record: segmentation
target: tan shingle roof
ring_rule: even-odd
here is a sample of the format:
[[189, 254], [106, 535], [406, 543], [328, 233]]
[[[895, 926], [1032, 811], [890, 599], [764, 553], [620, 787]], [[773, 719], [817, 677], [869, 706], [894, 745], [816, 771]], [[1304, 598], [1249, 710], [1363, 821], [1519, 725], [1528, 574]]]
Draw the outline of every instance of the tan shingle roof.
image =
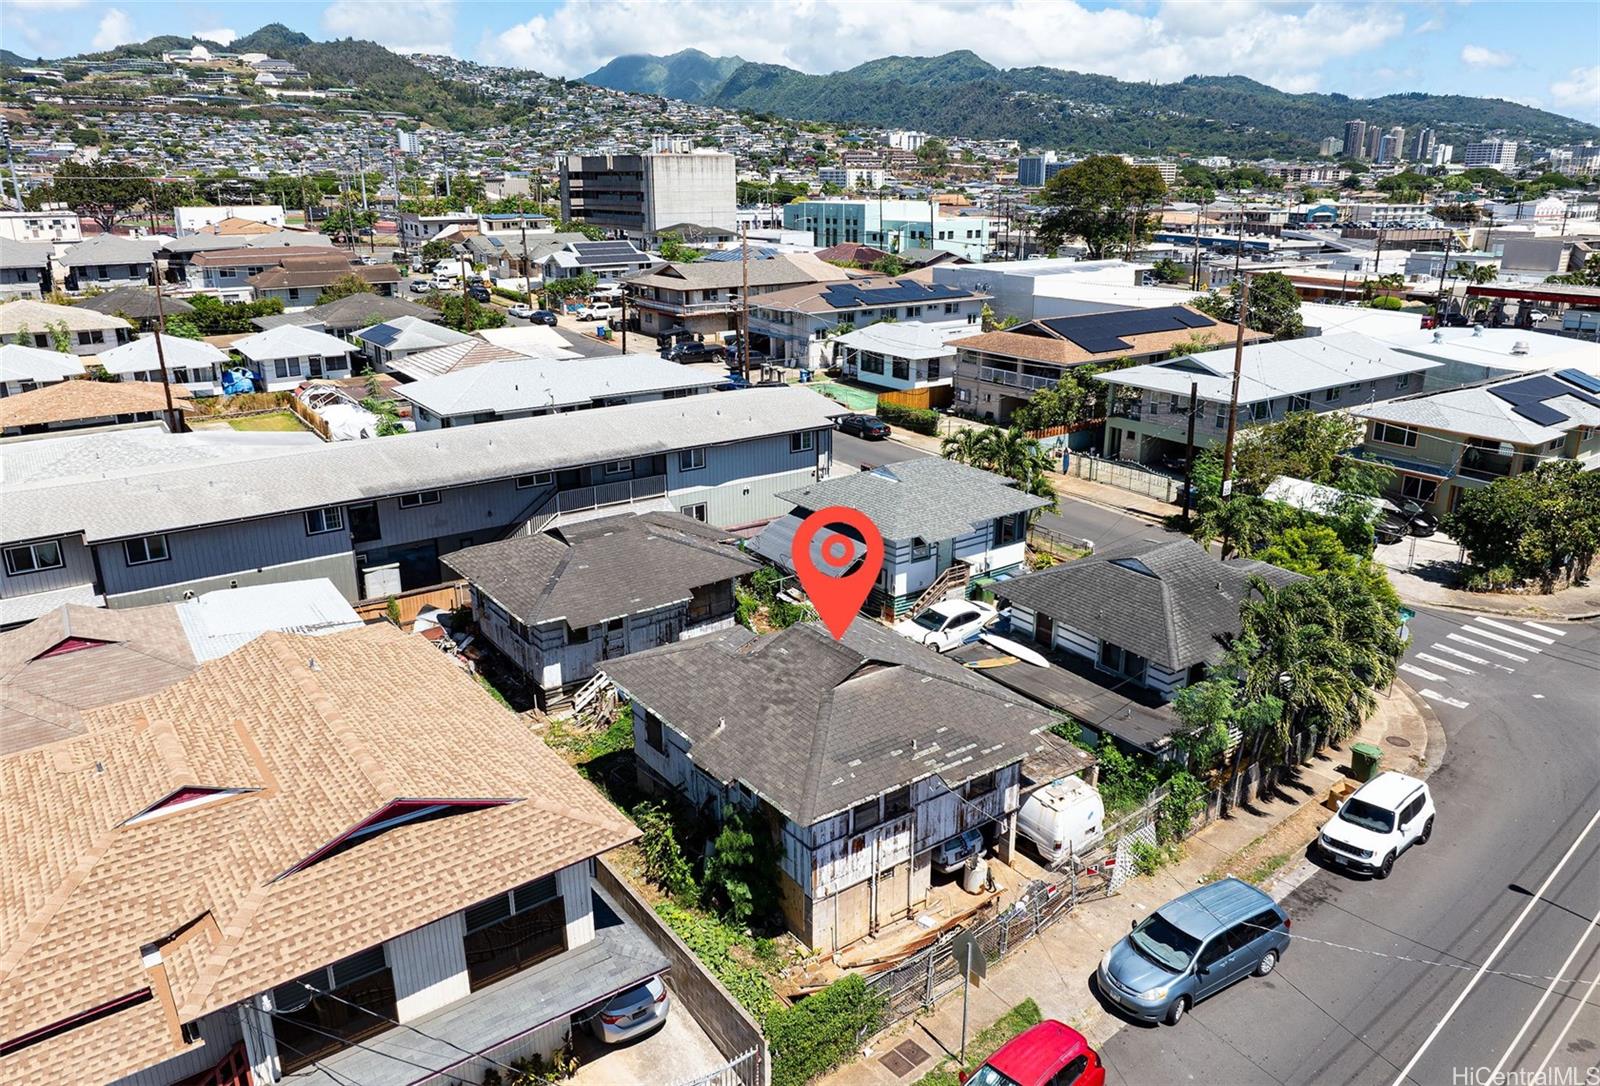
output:
[[0, 335], [12, 335], [25, 326], [34, 335], [46, 333], [50, 324], [64, 324], [69, 331], [81, 331], [126, 329], [130, 326], [122, 319], [79, 307], [58, 305], [30, 299], [17, 299], [0, 305]]
[[[119, 415], [166, 411], [166, 393], [159, 382], [113, 382], [82, 379], [65, 381], [0, 400], [0, 428], [7, 428], [86, 420]], [[188, 389], [175, 385], [171, 389], [175, 409], [181, 412], [193, 410]]]
[[[8, 1041], [150, 985], [139, 948], [194, 924], [193, 934], [166, 955], [177, 1019], [185, 1022], [634, 838], [638, 831], [526, 728], [426, 641], [380, 625], [319, 638], [271, 633], [158, 694], [84, 714], [86, 734], [0, 760], [0, 1009]], [[8, 1056], [6, 1071], [16, 1081], [105, 1081], [176, 1054], [160, 997], [74, 1028]], [[287, 871], [398, 799], [507, 799], [511, 803], [398, 826], [289, 875]], [[126, 826], [125, 821], [185, 785], [255, 791]]]
[[[979, 351], [1001, 356], [1058, 364], [1072, 364], [1165, 354], [1181, 344], [1208, 337], [1215, 348], [1233, 345], [1237, 332], [1236, 325], [1218, 320], [1212, 327], [1178, 329], [1123, 337], [1131, 349], [1093, 353], [1033, 322], [1039, 329], [1038, 335], [1012, 330], [989, 332], [950, 341], [950, 345], [964, 351]], [[1251, 343], [1271, 338], [1265, 334], [1247, 328], [1244, 342]]]

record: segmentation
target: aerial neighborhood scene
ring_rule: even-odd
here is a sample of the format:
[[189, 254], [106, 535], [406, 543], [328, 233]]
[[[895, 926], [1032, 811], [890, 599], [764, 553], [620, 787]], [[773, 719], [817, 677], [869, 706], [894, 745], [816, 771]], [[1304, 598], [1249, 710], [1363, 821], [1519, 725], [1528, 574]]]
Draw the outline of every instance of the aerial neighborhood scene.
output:
[[1600, 155], [1600, 7], [1580, 1], [843, 0], [302, 0], [16, 0], [0, 4], [0, 1086], [1600, 1086]]

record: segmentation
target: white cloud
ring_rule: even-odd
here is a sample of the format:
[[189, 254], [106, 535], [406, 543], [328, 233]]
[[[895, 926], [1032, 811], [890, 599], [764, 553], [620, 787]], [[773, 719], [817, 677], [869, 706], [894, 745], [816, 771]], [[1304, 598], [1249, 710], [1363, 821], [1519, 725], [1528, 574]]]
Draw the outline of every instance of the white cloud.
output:
[[[1290, 7], [1259, 0], [1227, 0], [1203, 5], [1180, 2], [1092, 10], [1069, 0], [995, 0], [983, 7], [981, 37], [974, 22], [976, 9], [960, 0], [882, 0], [868, 5], [850, 0], [793, 0], [781, 10], [757, 0], [677, 0], [668, 19], [654, 0], [570, 0], [554, 11], [484, 36], [477, 53], [486, 61], [522, 66], [554, 75], [580, 76], [623, 54], [645, 51], [664, 55], [687, 47], [824, 74], [887, 55], [932, 55], [969, 47], [1000, 67], [1047, 66], [1112, 75], [1131, 80], [1173, 81], [1201, 71], [1243, 74], [1289, 91], [1309, 91], [1322, 85], [1317, 60], [1365, 54], [1404, 32], [1405, 16], [1386, 6], [1319, 3]], [[778, 25], [831, 27], [830, 34], [780, 34]], [[640, 38], [640, 27], [651, 28], [647, 39]]]
[[131, 18], [119, 8], [109, 8], [102, 16], [90, 45], [96, 50], [108, 50], [136, 39]]
[[1551, 84], [1549, 91], [1554, 103], [1558, 106], [1578, 112], [1587, 117], [1600, 116], [1600, 65], [1571, 69], [1567, 78]]
[[216, 29], [198, 30], [193, 32], [193, 37], [217, 43], [226, 46], [240, 36], [235, 30], [227, 28], [218, 28]]
[[369, 0], [334, 0], [322, 13], [321, 24], [332, 36], [371, 40], [399, 53], [454, 54], [455, 0], [403, 0], [397, 3], [382, 3]]
[[1506, 68], [1515, 63], [1516, 57], [1512, 54], [1473, 44], [1463, 45], [1460, 55], [1461, 62], [1469, 67], [1482, 69], [1489, 68]]

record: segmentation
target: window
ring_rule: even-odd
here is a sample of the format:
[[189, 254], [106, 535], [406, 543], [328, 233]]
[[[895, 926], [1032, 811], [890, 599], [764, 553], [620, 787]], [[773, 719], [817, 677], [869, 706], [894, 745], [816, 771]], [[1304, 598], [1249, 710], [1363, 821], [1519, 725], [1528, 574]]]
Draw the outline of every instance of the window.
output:
[[1400, 821], [1402, 826], [1409, 824], [1421, 811], [1425, 798], [1420, 794], [1405, 805], [1401, 812]]
[[471, 990], [476, 990], [566, 950], [565, 910], [555, 877], [549, 875], [466, 910], [464, 947]]
[[628, 473], [631, 468], [631, 461], [624, 460], [606, 464], [604, 470], [605, 475], [619, 475]]
[[375, 947], [279, 986], [272, 991], [273, 1021], [283, 1072], [288, 1073], [391, 1027], [396, 1013], [396, 999], [392, 975], [386, 963], [383, 946]]
[[1396, 375], [1395, 382], [1395, 387], [1396, 391], [1401, 391], [1409, 388], [1411, 378], [1411, 374], [1407, 373]]
[[1216, 965], [1234, 949], [1233, 939], [1234, 931], [1230, 930], [1215, 936], [1200, 953], [1197, 965], [1197, 971], [1202, 972]]
[[567, 629], [567, 635], [566, 642], [570, 645], [586, 644], [590, 639], [592, 628], [587, 626], [583, 627], [569, 627]]
[[1084, 1054], [1075, 1058], [1049, 1080], [1046, 1086], [1074, 1086], [1082, 1077], [1088, 1066], [1088, 1056]]
[[791, 434], [789, 443], [791, 455], [814, 450], [815, 446], [815, 433], [811, 431]]
[[708, 522], [708, 513], [707, 504], [702, 502], [684, 506], [680, 511], [684, 515], [703, 523]]
[[1373, 436], [1374, 441], [1382, 443], [1410, 447], [1416, 446], [1418, 439], [1417, 429], [1381, 422], [1374, 425]]
[[883, 356], [874, 354], [864, 354], [858, 366], [862, 371], [880, 375], [884, 373], [884, 361]]
[[301, 372], [301, 364], [298, 358], [291, 359], [280, 359], [274, 361], [274, 371], [276, 378], [281, 379], [300, 376]]
[[553, 472], [540, 472], [516, 477], [516, 489], [526, 489], [549, 485], [553, 482]]
[[930, 381], [936, 381], [940, 379], [941, 375], [941, 359], [937, 358], [932, 358], [928, 360], [926, 370], [926, 379]]
[[892, 360], [892, 377], [899, 380], [909, 380], [909, 360], [901, 358], [896, 358]]
[[1250, 416], [1252, 421], [1260, 421], [1270, 417], [1270, 402], [1266, 401], [1255, 401], [1250, 406]]
[[912, 561], [925, 560], [932, 557], [933, 551], [932, 545], [922, 539], [918, 538], [913, 540], [910, 557]]
[[704, 469], [706, 462], [706, 451], [704, 447], [681, 450], [678, 456], [678, 469], [682, 472]]
[[909, 813], [911, 809], [910, 789], [908, 785], [890, 793], [883, 798], [883, 819], [888, 820], [897, 818]]
[[343, 526], [342, 512], [340, 508], [331, 506], [307, 511], [304, 513], [307, 535], [321, 534], [340, 530]]
[[667, 753], [663, 726], [659, 718], [654, 714], [647, 711], [644, 716], [644, 731], [646, 744], [652, 749], [663, 754]]
[[398, 502], [400, 509], [409, 509], [429, 505], [438, 504], [441, 499], [439, 491], [424, 491], [400, 495]]
[[170, 557], [167, 545], [167, 537], [163, 534], [159, 534], [124, 541], [125, 554], [128, 565], [136, 565], [164, 561]]
[[1020, 514], [997, 518], [994, 525], [994, 537], [996, 546], [1002, 546], [1016, 542], [1023, 538], [1022, 525], [1022, 519], [1025, 514]]
[[994, 791], [996, 786], [996, 773], [992, 771], [970, 779], [960, 787], [963, 798], [970, 800], [984, 796]]
[[873, 799], [858, 805], [852, 809], [852, 833], [859, 833], [876, 826], [880, 820], [880, 809], [878, 799]]
[[1227, 404], [1219, 404], [1215, 415], [1214, 426], [1219, 429], [1225, 427], [1228, 415]]
[[1145, 680], [1147, 661], [1144, 657], [1109, 642], [1101, 641], [1098, 662], [1101, 668], [1142, 684]]
[[7, 574], [13, 576], [63, 567], [63, 560], [59, 541], [51, 540], [5, 549], [4, 560]]
[[1301, 412], [1310, 410], [1311, 404], [1309, 396], [1303, 395], [1297, 395], [1292, 398], [1289, 408], [1290, 412]]
[[1424, 504], [1432, 503], [1436, 495], [1438, 482], [1416, 476], [1407, 475], [1402, 477], [1402, 497]]
[[1325, 402], [1335, 402], [1339, 400], [1341, 396], [1341, 389], [1337, 387], [1324, 389], [1324, 398]]

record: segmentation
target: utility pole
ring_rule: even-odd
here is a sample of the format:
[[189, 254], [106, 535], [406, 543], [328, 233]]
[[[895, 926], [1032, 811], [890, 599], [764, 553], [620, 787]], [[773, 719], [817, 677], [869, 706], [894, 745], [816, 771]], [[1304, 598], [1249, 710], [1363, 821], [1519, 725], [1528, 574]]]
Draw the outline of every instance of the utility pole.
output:
[[1195, 231], [1193, 263], [1193, 289], [1199, 291], [1201, 287], [1200, 259], [1202, 218], [1206, 204], [1203, 200], [1197, 203], [1195, 221]]
[[365, 149], [361, 147], [356, 147], [357, 154], [361, 203], [363, 213], [369, 209], [365, 177]]
[[1191, 511], [1192, 487], [1192, 472], [1194, 460], [1194, 443], [1196, 420], [1198, 409], [1197, 392], [1198, 388], [1197, 381], [1191, 381], [1187, 429], [1185, 481], [1183, 512], [1183, 519], [1186, 524], [1189, 520]]
[[[159, 259], [153, 255], [154, 284], [157, 321], [153, 336], [164, 394], [167, 424], [171, 433], [181, 432], [182, 426], [181, 419], [174, 406], [169, 374], [165, 360], [162, 336], [166, 329], [163, 300], [162, 271]], [[152, 178], [150, 199], [152, 210], [156, 199], [156, 186]]]
[[520, 264], [521, 273], [524, 280], [524, 292], [527, 304], [531, 310], [534, 307], [526, 239], [526, 215], [524, 214], [520, 220], [521, 247]]
[[748, 384], [750, 375], [749, 318], [749, 260], [747, 236], [747, 228], [741, 223], [741, 272], [742, 276], [740, 322], [740, 356], [742, 377]]
[[1447, 229], [1444, 251], [1436, 300], [1435, 311], [1436, 326], [1442, 327], [1445, 314], [1445, 288], [1449, 257], [1453, 238], [1453, 231]]
[[409, 256], [401, 221], [401, 194], [397, 155], [391, 155], [391, 173], [395, 189], [395, 223], [397, 239], [403, 256]]
[[1245, 329], [1248, 311], [1250, 281], [1247, 275], [1242, 282], [1239, 310], [1236, 319], [1236, 335], [1233, 370], [1227, 423], [1221, 486], [1221, 494], [1224, 499], [1231, 498], [1231, 481], [1238, 409], [1238, 396], [1241, 377]]
[[12, 149], [9, 137], [9, 123], [0, 124], [0, 138], [3, 142], [6, 164], [11, 179], [13, 194], [16, 201], [18, 211], [24, 210], [23, 198], [12, 153]]

